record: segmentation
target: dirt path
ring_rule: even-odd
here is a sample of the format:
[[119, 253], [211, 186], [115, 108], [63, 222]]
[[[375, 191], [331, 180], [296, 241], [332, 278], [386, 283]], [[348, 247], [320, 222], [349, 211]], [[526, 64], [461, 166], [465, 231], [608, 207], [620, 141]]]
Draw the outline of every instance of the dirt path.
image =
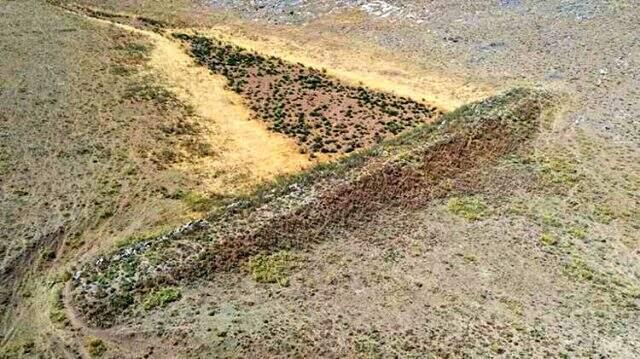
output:
[[63, 292], [63, 299], [65, 315], [73, 329], [74, 335], [77, 341], [76, 346], [83, 358], [90, 358], [92, 357], [83, 344], [83, 338], [98, 338], [101, 340], [105, 340], [112, 345], [116, 343], [119, 351], [125, 352], [136, 357], [142, 357], [148, 353], [148, 348], [159, 344], [147, 337], [143, 340], [137, 339], [127, 333], [119, 333], [118, 328], [113, 328], [106, 330], [86, 326], [80, 318], [71, 301], [71, 284], [69, 281], [65, 286]]

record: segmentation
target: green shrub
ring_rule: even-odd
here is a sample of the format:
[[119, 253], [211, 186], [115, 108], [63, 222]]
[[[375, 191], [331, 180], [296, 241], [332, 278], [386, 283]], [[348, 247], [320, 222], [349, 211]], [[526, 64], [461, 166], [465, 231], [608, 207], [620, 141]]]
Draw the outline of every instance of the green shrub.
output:
[[86, 343], [85, 346], [88, 352], [91, 357], [100, 357], [107, 351], [107, 347], [106, 346], [102, 340], [97, 338], [89, 338]]
[[180, 288], [163, 288], [147, 294], [143, 300], [143, 306], [145, 310], [150, 310], [157, 307], [164, 307], [170, 303], [179, 300], [182, 296]]
[[270, 255], [264, 254], [258, 254], [250, 259], [248, 265], [253, 278], [258, 282], [263, 283], [277, 283], [283, 286], [288, 286], [290, 272], [295, 266], [296, 258], [287, 251], [281, 251]]

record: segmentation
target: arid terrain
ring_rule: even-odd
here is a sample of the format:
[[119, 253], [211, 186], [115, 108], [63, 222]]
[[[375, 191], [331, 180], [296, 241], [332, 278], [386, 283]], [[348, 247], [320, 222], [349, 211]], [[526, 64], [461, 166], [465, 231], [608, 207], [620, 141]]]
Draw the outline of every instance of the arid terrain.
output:
[[61, 358], [366, 357], [383, 358], [498, 357], [635, 358], [640, 356], [640, 4], [637, 0], [484, 0], [480, 1], [250, 0], [0, 0], [0, 358]]

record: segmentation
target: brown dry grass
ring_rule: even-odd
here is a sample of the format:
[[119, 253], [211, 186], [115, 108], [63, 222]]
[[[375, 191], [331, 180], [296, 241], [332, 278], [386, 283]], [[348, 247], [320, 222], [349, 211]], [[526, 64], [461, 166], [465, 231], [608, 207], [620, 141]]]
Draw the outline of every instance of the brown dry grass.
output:
[[245, 24], [233, 26], [218, 26], [202, 29], [194, 29], [203, 34], [216, 37], [244, 48], [264, 54], [278, 57], [293, 63], [299, 62], [311, 67], [327, 69], [327, 73], [356, 86], [363, 85], [373, 89], [407, 97], [433, 105], [445, 111], [451, 111], [467, 103], [479, 100], [497, 92], [495, 88], [482, 84], [473, 84], [455, 76], [427, 70], [412, 64], [405, 60], [371, 45], [334, 37], [313, 38], [301, 31], [285, 28], [275, 28], [249, 29]]
[[268, 181], [276, 176], [300, 171], [312, 164], [308, 158], [299, 153], [295, 143], [285, 137], [269, 132], [265, 125], [251, 119], [251, 113], [243, 104], [243, 98], [225, 88], [226, 82], [222, 76], [214, 75], [204, 68], [196, 64], [179, 42], [171, 40], [155, 32], [136, 28], [125, 24], [113, 23], [107, 20], [92, 18], [93, 21], [114, 25], [126, 31], [139, 34], [148, 38], [153, 44], [148, 64], [152, 73], [160, 75], [167, 86], [181, 101], [192, 106], [195, 112], [201, 119], [199, 123], [207, 129], [207, 142], [217, 150], [215, 158], [205, 158], [179, 164], [177, 168], [184, 172], [197, 176], [204, 184], [207, 192], [224, 195], [232, 193], [241, 193], [264, 181]]

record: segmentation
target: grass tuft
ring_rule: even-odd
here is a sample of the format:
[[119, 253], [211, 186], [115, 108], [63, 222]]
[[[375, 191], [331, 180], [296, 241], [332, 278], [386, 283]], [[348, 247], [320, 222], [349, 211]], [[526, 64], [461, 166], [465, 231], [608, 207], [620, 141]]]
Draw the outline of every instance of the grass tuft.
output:
[[107, 350], [107, 348], [105, 344], [101, 339], [95, 338], [90, 338], [85, 342], [85, 347], [87, 351], [92, 358], [101, 357]]
[[260, 283], [277, 283], [283, 286], [288, 286], [290, 273], [295, 266], [296, 258], [287, 251], [280, 251], [270, 255], [258, 254], [250, 259], [248, 265], [253, 278]]
[[452, 213], [463, 217], [469, 220], [479, 220], [485, 217], [487, 213], [488, 207], [481, 198], [468, 196], [466, 197], [454, 197], [449, 200], [447, 204], [448, 210]]
[[159, 307], [166, 307], [169, 303], [174, 302], [182, 298], [182, 294], [180, 288], [163, 288], [147, 294], [143, 300], [143, 308], [146, 310], [150, 310]]
[[557, 244], [559, 242], [558, 241], [557, 237], [550, 233], [544, 233], [540, 238], [540, 242], [545, 245], [548, 246], [552, 246]]

